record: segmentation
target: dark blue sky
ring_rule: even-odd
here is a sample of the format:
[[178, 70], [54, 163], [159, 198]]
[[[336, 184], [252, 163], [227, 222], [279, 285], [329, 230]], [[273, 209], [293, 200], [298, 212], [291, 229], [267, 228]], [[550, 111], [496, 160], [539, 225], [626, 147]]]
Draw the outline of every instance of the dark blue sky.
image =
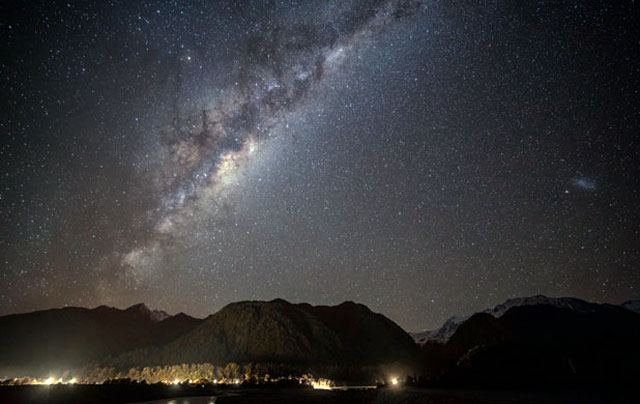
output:
[[142, 300], [154, 308], [205, 316], [234, 300], [279, 298], [332, 305], [348, 299], [366, 304], [411, 331], [439, 326], [450, 315], [471, 313], [516, 296], [543, 294], [615, 303], [638, 297], [640, 206], [638, 170], [639, 80], [637, 10], [633, 2], [402, 1], [306, 2], [68, 1], [14, 2], [0, 6], [2, 40], [0, 131], [0, 208], [1, 232], [0, 315], [66, 305], [123, 307]]

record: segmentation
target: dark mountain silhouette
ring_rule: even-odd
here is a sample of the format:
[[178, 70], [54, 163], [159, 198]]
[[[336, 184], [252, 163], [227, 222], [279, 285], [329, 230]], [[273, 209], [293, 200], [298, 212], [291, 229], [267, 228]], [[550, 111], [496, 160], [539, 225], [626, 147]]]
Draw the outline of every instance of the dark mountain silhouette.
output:
[[406, 374], [425, 374], [425, 380], [446, 385], [529, 385], [604, 382], [631, 383], [640, 376], [637, 366], [640, 361], [640, 314], [632, 310], [638, 303], [630, 302], [620, 306], [590, 303], [571, 298], [551, 299], [538, 296], [509, 301], [492, 309], [452, 323], [455, 329], [444, 343], [429, 341], [421, 346], [392, 321], [360, 304], [346, 302], [336, 306], [314, 306], [307, 304], [294, 304], [278, 299], [269, 302], [247, 301], [230, 304], [202, 321], [183, 314], [169, 316], [163, 312], [150, 310], [142, 304], [123, 310], [102, 306], [95, 309], [66, 308], [0, 317], [0, 376], [46, 376], [51, 372], [59, 375], [72, 368], [103, 369], [127, 370], [135, 368], [207, 362], [221, 367], [231, 362], [287, 365], [296, 371], [319, 370], [332, 374], [358, 375], [359, 369], [368, 374], [393, 366], [407, 370]]
[[93, 309], [72, 307], [4, 316], [0, 318], [0, 377], [4, 374], [20, 374], [34, 376], [55, 371], [63, 371], [111, 355], [117, 355], [138, 348], [152, 346], [161, 346], [192, 329], [202, 321], [181, 313], [175, 316], [170, 316], [163, 312], [150, 310], [143, 304], [138, 304], [124, 310], [103, 306]]
[[640, 352], [637, 348], [640, 340], [640, 315], [623, 307], [608, 305], [591, 305], [587, 311], [547, 304], [511, 306], [499, 318], [487, 313], [477, 313], [461, 324], [446, 344], [429, 342], [422, 346], [431, 379], [454, 384], [473, 384], [486, 386], [494, 384], [536, 385], [552, 383], [563, 384], [575, 382], [595, 382], [628, 383], [640, 376], [637, 366], [640, 361]]
[[623, 303], [622, 306], [627, 309], [633, 311], [637, 313], [640, 313], [640, 300], [630, 300]]
[[[536, 295], [534, 296], [522, 297], [510, 299], [492, 308], [486, 309], [481, 313], [488, 313], [495, 317], [500, 317], [513, 307], [540, 305], [544, 305], [567, 309], [578, 312], [591, 312], [599, 310], [604, 306], [613, 306], [608, 304], [600, 304], [588, 302], [580, 299], [569, 297], [549, 297], [542, 295]], [[470, 317], [466, 317], [455, 316], [448, 319], [441, 328], [434, 330], [430, 330], [414, 333], [410, 333], [416, 343], [422, 345], [428, 342], [446, 343], [451, 337], [462, 323]], [[629, 300], [619, 306], [635, 312], [640, 312], [640, 301]]]
[[108, 365], [126, 368], [141, 363], [150, 365], [210, 362], [216, 364], [231, 362], [274, 362], [301, 365], [339, 364], [344, 365], [374, 365], [395, 362], [414, 363], [419, 355], [419, 350], [409, 335], [393, 322], [382, 315], [372, 312], [365, 306], [349, 302], [334, 306], [312, 306], [308, 304], [294, 304], [278, 299], [270, 302], [250, 301], [229, 304], [191, 331], [160, 348], [151, 348], [128, 353], [107, 362]]

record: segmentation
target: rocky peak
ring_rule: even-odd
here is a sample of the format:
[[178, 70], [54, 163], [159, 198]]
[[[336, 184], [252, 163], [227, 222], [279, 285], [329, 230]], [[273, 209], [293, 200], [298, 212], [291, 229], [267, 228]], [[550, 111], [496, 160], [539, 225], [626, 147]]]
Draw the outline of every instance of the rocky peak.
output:
[[152, 310], [147, 307], [144, 303], [138, 303], [126, 309], [125, 312], [132, 314], [136, 318], [146, 318], [154, 322], [160, 322], [172, 316], [163, 311], [159, 310]]

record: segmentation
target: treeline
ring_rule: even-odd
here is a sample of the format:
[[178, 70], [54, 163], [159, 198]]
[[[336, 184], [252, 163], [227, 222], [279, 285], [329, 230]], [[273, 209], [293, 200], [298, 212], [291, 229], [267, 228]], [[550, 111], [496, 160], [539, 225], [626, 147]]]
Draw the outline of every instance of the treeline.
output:
[[377, 366], [365, 366], [357, 365], [341, 366], [335, 365], [303, 366], [281, 363], [250, 362], [245, 364], [231, 362], [221, 366], [217, 366], [210, 363], [172, 365], [160, 366], [135, 367], [128, 369], [120, 369], [113, 367], [90, 366], [78, 371], [78, 379], [88, 383], [103, 383], [110, 380], [125, 379], [152, 384], [159, 383], [185, 382], [187, 381], [205, 383], [211, 382], [226, 383], [244, 382], [257, 383], [267, 383], [289, 378], [294, 378], [303, 382], [311, 380], [316, 376], [330, 378], [334, 380], [344, 380], [370, 382], [378, 380], [384, 380], [388, 372]]
[[285, 377], [295, 377], [305, 379], [310, 379], [311, 375], [300, 373], [295, 366], [276, 363], [249, 363], [242, 365], [232, 362], [222, 366], [217, 366], [210, 363], [173, 365], [148, 367], [136, 367], [125, 370], [119, 370], [115, 368], [94, 366], [83, 369], [81, 378], [88, 383], [102, 383], [109, 380], [120, 379], [129, 379], [133, 381], [145, 382], [151, 384], [160, 382], [164, 383], [177, 381], [182, 382], [186, 381], [207, 383], [215, 381], [219, 383], [250, 382], [267, 382]]

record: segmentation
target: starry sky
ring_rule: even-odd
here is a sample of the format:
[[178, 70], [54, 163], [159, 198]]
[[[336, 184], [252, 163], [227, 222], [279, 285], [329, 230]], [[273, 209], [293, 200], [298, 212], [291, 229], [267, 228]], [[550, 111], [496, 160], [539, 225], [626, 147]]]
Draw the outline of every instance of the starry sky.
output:
[[468, 315], [512, 297], [541, 294], [617, 303], [640, 296], [640, 183], [639, 168], [640, 88], [638, 6], [631, 1], [437, 1], [433, 0], [323, 1], [33, 1], [1, 2], [0, 106], [0, 315], [70, 305], [89, 307], [105, 304], [123, 308], [138, 302], [169, 312], [205, 316], [236, 300], [284, 298], [293, 302], [335, 304], [348, 300], [364, 303], [410, 331], [435, 328], [451, 315]]

